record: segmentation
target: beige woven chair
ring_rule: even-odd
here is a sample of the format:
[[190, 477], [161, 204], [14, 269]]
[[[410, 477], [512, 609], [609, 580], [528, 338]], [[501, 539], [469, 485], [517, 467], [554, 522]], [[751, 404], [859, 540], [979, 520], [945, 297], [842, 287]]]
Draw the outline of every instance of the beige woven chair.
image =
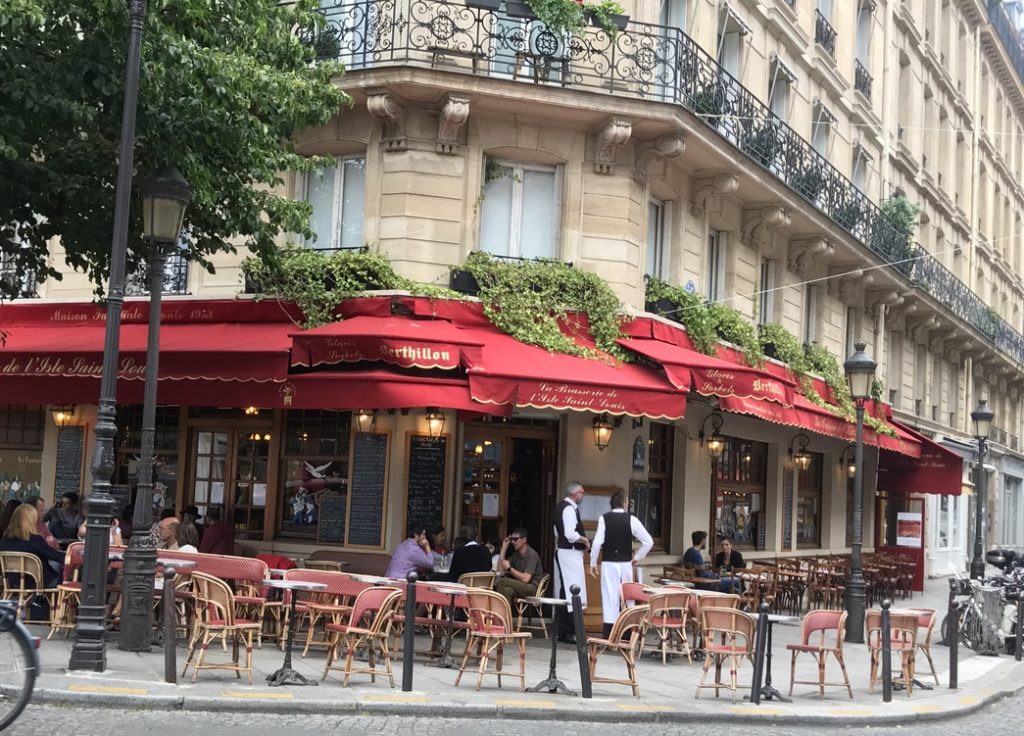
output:
[[[192, 683], [196, 682], [200, 669], [226, 669], [234, 671], [239, 679], [244, 671], [253, 685], [252, 666], [253, 637], [260, 629], [263, 623], [237, 618], [235, 597], [230, 587], [221, 579], [194, 571], [191, 575], [192, 593], [195, 604], [195, 631], [182, 675], [186, 675], [189, 667], [193, 667]], [[232, 647], [232, 658], [230, 663], [207, 663], [206, 658], [210, 643], [219, 638], [225, 645], [230, 640]], [[239, 644], [245, 645], [245, 664], [239, 664]]]
[[314, 560], [308, 559], [304, 561], [303, 568], [308, 569], [322, 570], [340, 572], [343, 570], [343, 565], [337, 561], [325, 560]]
[[930, 652], [931, 639], [933, 635], [935, 625], [937, 621], [937, 613], [934, 609], [914, 608], [910, 608], [918, 617], [918, 625], [917, 648], [926, 656], [932, 676], [935, 680], [936, 685], [939, 685], [939, 681]]
[[[737, 673], [742, 659], [746, 658], [753, 663], [753, 651], [755, 631], [755, 620], [753, 616], [733, 608], [719, 608], [702, 605], [701, 612], [702, 632], [704, 644], [705, 660], [700, 681], [697, 686], [695, 697], [699, 698], [700, 689], [713, 688], [717, 698], [721, 688], [732, 690], [734, 702], [738, 691], [738, 682]], [[721, 682], [722, 665], [729, 660], [730, 680], [728, 684]], [[715, 681], [706, 685], [706, 678], [711, 665], [715, 665]]]
[[30, 602], [37, 597], [46, 598], [50, 611], [50, 618], [45, 622], [51, 624], [56, 610], [56, 602], [58, 588], [45, 588], [41, 559], [34, 554], [19, 552], [0, 552], [0, 575], [3, 582], [3, 599], [16, 602], [19, 617], [23, 617]]
[[670, 653], [686, 654], [688, 661], [692, 662], [692, 654], [686, 630], [690, 613], [690, 601], [693, 595], [684, 589], [652, 593], [648, 602], [650, 612], [649, 623], [658, 638], [658, 649], [661, 653], [664, 666]]
[[[543, 631], [545, 639], [550, 638], [547, 628], [542, 605], [527, 602], [524, 598], [516, 599], [516, 630], [521, 632], [524, 628], [523, 619], [524, 615], [528, 613], [529, 624], [525, 628]], [[538, 582], [536, 591], [531, 597], [541, 598], [545, 597], [550, 581], [550, 575], [543, 575]], [[539, 620], [539, 625], [532, 624], [535, 617]]]
[[[468, 614], [470, 625], [466, 649], [454, 684], [458, 686], [474, 647], [479, 660], [476, 690], [480, 689], [485, 675], [497, 676], [498, 687], [501, 687], [501, 679], [503, 675], [520, 679], [520, 690], [525, 692], [525, 672], [526, 642], [533, 636], [528, 632], [519, 632], [514, 629], [513, 619], [508, 601], [503, 595], [489, 590], [469, 589], [467, 595], [469, 602]], [[519, 659], [519, 674], [511, 674], [502, 668], [505, 644], [514, 644], [518, 647]], [[487, 667], [493, 653], [495, 656], [495, 668], [489, 671]]]
[[489, 590], [493, 589], [494, 583], [496, 576], [495, 572], [475, 572], [473, 573], [465, 573], [460, 575], [457, 582], [468, 587], [480, 588]]
[[[890, 632], [891, 652], [900, 655], [901, 672], [899, 677], [893, 675], [893, 682], [903, 684], [909, 698], [912, 694], [913, 683], [915, 671], [915, 655], [917, 647], [918, 615], [913, 614], [890, 614]], [[869, 681], [869, 692], [873, 692], [874, 685], [882, 680], [879, 675], [882, 654], [881, 617], [881, 610], [870, 610], [866, 612], [865, 624], [867, 635], [867, 644], [871, 658]]]
[[[620, 612], [607, 639], [594, 637], [587, 638], [589, 668], [591, 681], [627, 685], [631, 686], [633, 697], [640, 698], [640, 691], [636, 671], [636, 664], [646, 634], [647, 620], [650, 608], [646, 605], [637, 605]], [[600, 677], [596, 675], [598, 656], [606, 651], [614, 651], [619, 653], [625, 661], [627, 672], [627, 679]]]

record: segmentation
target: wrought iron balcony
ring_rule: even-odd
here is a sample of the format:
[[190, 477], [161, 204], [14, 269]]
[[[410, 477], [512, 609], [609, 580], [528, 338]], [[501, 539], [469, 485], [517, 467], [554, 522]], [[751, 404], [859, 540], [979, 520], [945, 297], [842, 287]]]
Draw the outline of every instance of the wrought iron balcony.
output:
[[868, 99], [871, 98], [872, 85], [873, 79], [864, 64], [858, 59], [855, 64], [854, 88]]
[[816, 9], [815, 14], [815, 40], [831, 57], [835, 58], [835, 49], [837, 33], [830, 23], [820, 11]]
[[[166, 259], [163, 278], [163, 295], [182, 295], [187, 294], [188, 261], [181, 253], [170, 256]], [[125, 285], [125, 296], [143, 296], [149, 294], [149, 268], [143, 268], [127, 275]]]
[[996, 34], [1000, 39], [1019, 78], [1024, 81], [1024, 43], [1019, 32], [1005, 10], [1003, 0], [988, 0], [988, 13], [990, 21]]
[[25, 270], [20, 267], [12, 255], [5, 253], [0, 253], [0, 297], [19, 298], [31, 298], [38, 297], [36, 276], [36, 272], [32, 270]]

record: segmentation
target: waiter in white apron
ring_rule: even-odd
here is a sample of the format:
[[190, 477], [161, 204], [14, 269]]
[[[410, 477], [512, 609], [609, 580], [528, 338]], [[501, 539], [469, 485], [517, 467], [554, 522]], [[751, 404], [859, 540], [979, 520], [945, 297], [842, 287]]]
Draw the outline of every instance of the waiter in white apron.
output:
[[[601, 555], [601, 579], [603, 635], [607, 640], [620, 609], [621, 583], [634, 581], [635, 564], [645, 558], [653, 546], [653, 539], [636, 516], [626, 513], [626, 492], [620, 489], [612, 495], [610, 501], [611, 511], [600, 516], [590, 556], [591, 574], [596, 577], [598, 559]], [[638, 540], [641, 545], [637, 551], [633, 552], [633, 539]]]
[[[555, 557], [556, 589], [560, 597], [568, 601], [569, 605], [566, 610], [571, 614], [571, 589], [573, 585], [579, 586], [582, 607], [586, 609], [587, 601], [583, 553], [590, 548], [590, 543], [586, 536], [578, 506], [585, 494], [585, 490], [582, 484], [573, 480], [567, 486], [565, 498], [556, 506], [553, 523], [556, 545]], [[558, 640], [565, 643], [575, 643], [574, 631], [571, 616], [559, 610], [558, 623]]]

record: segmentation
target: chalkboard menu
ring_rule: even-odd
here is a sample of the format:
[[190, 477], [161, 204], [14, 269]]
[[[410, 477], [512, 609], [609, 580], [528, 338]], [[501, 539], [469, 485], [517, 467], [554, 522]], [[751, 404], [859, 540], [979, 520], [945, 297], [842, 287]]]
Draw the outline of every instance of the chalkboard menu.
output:
[[383, 520], [387, 475], [388, 447], [388, 433], [356, 433], [353, 442], [351, 479], [349, 493], [347, 542], [351, 545], [381, 547], [383, 542]]
[[651, 516], [652, 511], [650, 502], [651, 488], [651, 484], [647, 482], [630, 480], [629, 499], [630, 513], [635, 516], [649, 532], [656, 533], [654, 526], [654, 520]]
[[794, 487], [794, 481], [795, 471], [786, 470], [784, 473], [783, 494], [783, 537], [782, 550], [791, 550], [793, 547], [792, 536], [792, 527]]
[[447, 456], [448, 436], [443, 436], [436, 438], [420, 435], [409, 435], [407, 469], [407, 506], [406, 525], [414, 524], [430, 529], [443, 523], [444, 515], [444, 496], [447, 474]]
[[55, 500], [60, 498], [64, 493], [70, 492], [81, 495], [81, 480], [83, 453], [84, 429], [80, 426], [60, 427], [58, 434], [55, 480]]
[[319, 504], [317, 541], [323, 543], [344, 544], [345, 536], [347, 495], [339, 494], [325, 494], [320, 497]]

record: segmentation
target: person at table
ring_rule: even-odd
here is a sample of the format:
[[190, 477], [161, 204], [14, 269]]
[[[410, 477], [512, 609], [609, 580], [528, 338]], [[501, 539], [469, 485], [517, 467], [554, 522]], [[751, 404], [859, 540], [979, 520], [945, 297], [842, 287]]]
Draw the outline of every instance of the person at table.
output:
[[696, 576], [705, 579], [719, 581], [715, 588], [721, 592], [738, 592], [739, 578], [727, 577], [720, 578], [715, 573], [708, 569], [704, 559], [702, 550], [706, 548], [707, 533], [703, 531], [694, 531], [691, 535], [692, 547], [685, 552], [682, 559], [683, 566], [693, 570]]
[[[610, 498], [610, 510], [599, 518], [590, 556], [590, 570], [592, 576], [597, 577], [598, 557], [601, 557], [600, 573], [602, 602], [603, 638], [609, 637], [620, 609], [621, 583], [633, 582], [636, 563], [645, 558], [653, 547], [653, 539], [638, 518], [626, 511], [626, 492], [618, 489]], [[633, 547], [634, 539], [640, 542], [640, 546], [634, 554]]]
[[406, 539], [396, 547], [386, 571], [385, 577], [404, 580], [411, 571], [422, 575], [425, 571], [432, 571], [434, 564], [434, 559], [431, 552], [426, 528], [420, 524], [414, 524], [409, 526]]
[[[61, 582], [64, 554], [51, 548], [37, 532], [38, 515], [33, 504], [21, 504], [13, 512], [11, 521], [0, 540], [0, 551], [9, 552], [19, 552], [31, 554], [40, 559], [44, 581], [37, 581], [36, 586], [40, 583], [47, 588], [54, 588]], [[17, 580], [8, 580], [8, 585], [17, 586]]]
[[508, 600], [514, 612], [516, 599], [532, 596], [536, 594], [538, 583], [544, 574], [539, 555], [528, 543], [526, 528], [518, 528], [503, 540], [498, 557], [498, 571], [500, 575], [495, 581], [494, 591], [502, 595]]
[[746, 565], [741, 553], [735, 549], [731, 538], [727, 537], [720, 538], [721, 550], [716, 554], [714, 562], [714, 569], [731, 573], [744, 569]]
[[192, 524], [196, 529], [198, 535], [201, 540], [204, 529], [201, 516], [198, 507], [195, 505], [188, 505], [183, 514], [182, 520], [183, 524]]
[[45, 500], [40, 496], [34, 496], [25, 502], [30, 503], [36, 508], [38, 518], [37, 525], [37, 532], [52, 549], [59, 550], [59, 543], [43, 520], [45, 512]]
[[173, 508], [166, 508], [161, 511], [159, 519], [152, 524], [149, 531], [150, 536], [153, 538], [153, 543], [155, 547], [159, 548], [161, 545], [160, 528], [160, 524], [166, 519], [175, 517], [175, 513]]
[[198, 552], [198, 548], [200, 541], [198, 530], [193, 523], [178, 523], [176, 530], [176, 536], [177, 550], [183, 552], [189, 552], [194, 553]]
[[76, 537], [78, 527], [83, 523], [84, 519], [78, 508], [78, 494], [71, 492], [67, 492], [62, 495], [59, 505], [55, 504], [46, 514], [43, 519], [48, 525], [54, 537], [58, 539], [72, 539]]
[[458, 582], [460, 576], [467, 573], [484, 572], [491, 572], [491, 553], [477, 541], [475, 530], [471, 527], [464, 527], [460, 532], [460, 536], [465, 542], [452, 553], [450, 569], [446, 579], [453, 582]]
[[565, 498], [556, 506], [553, 523], [556, 546], [555, 558], [558, 596], [566, 600], [568, 605], [564, 610], [560, 608], [556, 611], [558, 622], [558, 640], [564, 643], [575, 643], [574, 629], [571, 615], [571, 589], [574, 585], [580, 588], [581, 607], [585, 609], [587, 604], [584, 564], [584, 552], [590, 548], [590, 542], [586, 536], [578, 506], [585, 495], [585, 488], [579, 481], [572, 481], [567, 485]]
[[234, 555], [234, 535], [233, 528], [222, 520], [222, 512], [220, 506], [210, 506], [207, 510], [205, 519], [207, 523], [202, 534], [198, 548], [199, 552], [212, 554], [229, 555]]
[[179, 549], [177, 541], [177, 533], [180, 523], [176, 517], [169, 517], [159, 521], [158, 533], [160, 542], [157, 549], [163, 550], [174, 551]]

